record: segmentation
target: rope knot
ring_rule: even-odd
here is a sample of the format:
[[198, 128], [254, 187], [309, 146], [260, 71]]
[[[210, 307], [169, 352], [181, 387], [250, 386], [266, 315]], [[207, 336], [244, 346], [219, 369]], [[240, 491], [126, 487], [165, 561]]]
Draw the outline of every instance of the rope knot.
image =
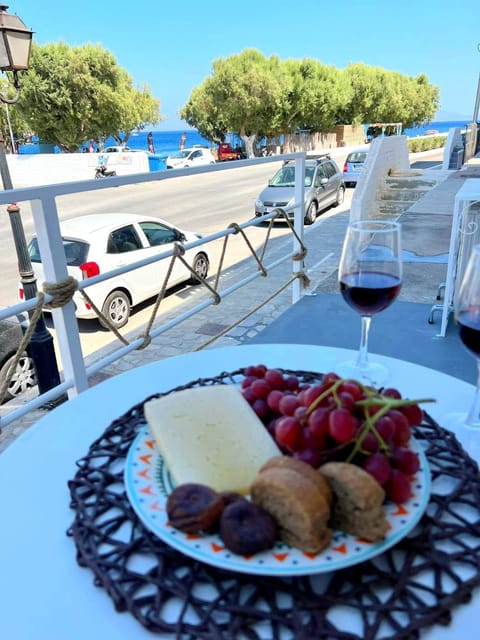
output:
[[175, 242], [174, 245], [173, 249], [173, 253], [172, 255], [176, 257], [183, 256], [185, 253], [185, 249], [183, 245]]
[[55, 283], [50, 283], [44, 282], [42, 288], [44, 293], [53, 296], [53, 298], [49, 303], [45, 304], [45, 307], [50, 309], [62, 307], [70, 301], [78, 287], [78, 281], [70, 275], [65, 279]]

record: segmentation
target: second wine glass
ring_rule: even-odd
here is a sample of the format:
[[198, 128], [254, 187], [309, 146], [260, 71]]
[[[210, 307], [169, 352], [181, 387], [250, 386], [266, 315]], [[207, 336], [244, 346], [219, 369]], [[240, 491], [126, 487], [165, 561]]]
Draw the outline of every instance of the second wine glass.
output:
[[373, 220], [363, 220], [349, 223], [345, 238], [339, 268], [339, 283], [341, 294], [346, 302], [361, 315], [362, 326], [359, 352], [356, 361], [341, 363], [337, 366], [337, 372], [344, 377], [353, 378], [370, 385], [380, 386], [386, 383], [389, 374], [387, 368], [380, 364], [368, 361], [368, 339], [371, 320], [372, 316], [386, 309], [395, 299], [400, 291], [402, 279], [401, 228], [398, 223]]
[[471, 453], [471, 447], [475, 449], [477, 456], [480, 449], [480, 245], [475, 245], [472, 250], [454, 303], [455, 319], [459, 329], [459, 336], [462, 343], [472, 356], [476, 358], [478, 372], [476, 389], [473, 400], [468, 412], [448, 414], [442, 418], [442, 425], [454, 431], [461, 436], [466, 449]]

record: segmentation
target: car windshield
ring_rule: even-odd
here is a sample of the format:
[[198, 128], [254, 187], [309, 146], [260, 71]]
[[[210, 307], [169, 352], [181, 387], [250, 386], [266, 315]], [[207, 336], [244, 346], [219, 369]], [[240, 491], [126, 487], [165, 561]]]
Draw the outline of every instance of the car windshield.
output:
[[180, 159], [186, 158], [189, 155], [190, 151], [191, 150], [183, 150], [181, 151], [175, 152], [170, 155], [171, 158]]
[[[293, 187], [295, 183], [295, 168], [292, 166], [283, 166], [274, 176], [271, 180], [269, 184], [274, 187]], [[306, 167], [305, 178], [305, 186], [310, 187], [312, 183], [313, 179], [314, 171], [314, 167]]]
[[354, 152], [350, 154], [349, 155], [347, 161], [355, 163], [356, 162], [365, 162], [367, 154], [366, 152]]
[[[80, 266], [86, 261], [89, 248], [89, 243], [79, 241], [73, 239], [63, 238], [63, 243], [67, 264], [69, 266]], [[41, 261], [40, 249], [39, 248], [38, 240], [35, 236], [30, 242], [28, 246], [28, 251], [31, 262], [40, 263]]]

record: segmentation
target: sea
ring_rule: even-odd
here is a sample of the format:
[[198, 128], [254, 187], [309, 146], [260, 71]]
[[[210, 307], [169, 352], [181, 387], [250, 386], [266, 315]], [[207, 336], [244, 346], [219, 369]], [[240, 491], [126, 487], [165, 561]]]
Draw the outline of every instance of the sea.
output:
[[[161, 159], [166, 158], [172, 152], [179, 150], [181, 136], [184, 132], [186, 136], [185, 147], [191, 147], [195, 145], [205, 145], [210, 146], [210, 142], [202, 137], [198, 131], [194, 129], [163, 131], [147, 128], [139, 131], [133, 131], [130, 135], [126, 144], [132, 149], [148, 151], [147, 135], [151, 132], [153, 138], [154, 154]], [[405, 130], [404, 134], [411, 138], [424, 135], [426, 131], [434, 131], [440, 133], [447, 133], [451, 127], [459, 127], [463, 130], [467, 123], [466, 121], [433, 121], [426, 125]], [[59, 147], [47, 148], [51, 145], [40, 145], [37, 137], [33, 136], [31, 144], [19, 145], [19, 153], [24, 154], [40, 153], [42, 151], [61, 153]], [[112, 138], [107, 138], [105, 146], [117, 145], [117, 142]], [[88, 149], [88, 141], [85, 141], [83, 148]]]

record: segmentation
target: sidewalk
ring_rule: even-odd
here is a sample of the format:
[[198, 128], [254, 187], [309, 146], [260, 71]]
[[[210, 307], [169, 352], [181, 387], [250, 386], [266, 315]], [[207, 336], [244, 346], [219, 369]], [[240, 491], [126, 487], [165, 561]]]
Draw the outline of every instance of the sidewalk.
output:
[[[244, 344], [255, 337], [271, 322], [292, 305], [290, 287], [236, 326], [230, 326], [260, 304], [289, 278], [290, 267], [287, 263], [267, 277], [256, 279], [246, 295], [242, 290], [230, 296], [219, 305], [208, 308], [158, 337], [145, 349], [133, 352], [105, 368], [90, 380], [92, 386], [108, 378], [150, 362], [196, 350]], [[480, 166], [473, 165], [452, 173], [400, 216], [403, 225], [404, 281], [399, 300], [435, 304], [438, 287], [445, 280], [454, 198], [466, 178], [480, 177]], [[319, 291], [338, 293], [336, 273], [342, 243], [349, 216], [348, 210], [323, 220], [321, 215], [313, 226], [307, 228], [305, 241], [309, 252], [306, 262], [311, 283], [310, 292]], [[46, 410], [39, 409], [31, 412], [12, 425], [6, 427], [0, 435], [0, 452], [8, 447], [10, 443], [44, 415]], [[197, 287], [188, 304], [198, 304], [200, 297], [209, 294]], [[174, 317], [178, 311], [162, 315], [162, 323]], [[23, 401], [13, 400], [7, 405], [12, 409]], [[99, 358], [97, 354], [86, 358], [88, 364]], [[221, 332], [226, 333], [209, 344], [205, 344]], [[281, 253], [283, 244], [279, 242], [276, 250]], [[291, 238], [282, 242], [290, 248]]]

